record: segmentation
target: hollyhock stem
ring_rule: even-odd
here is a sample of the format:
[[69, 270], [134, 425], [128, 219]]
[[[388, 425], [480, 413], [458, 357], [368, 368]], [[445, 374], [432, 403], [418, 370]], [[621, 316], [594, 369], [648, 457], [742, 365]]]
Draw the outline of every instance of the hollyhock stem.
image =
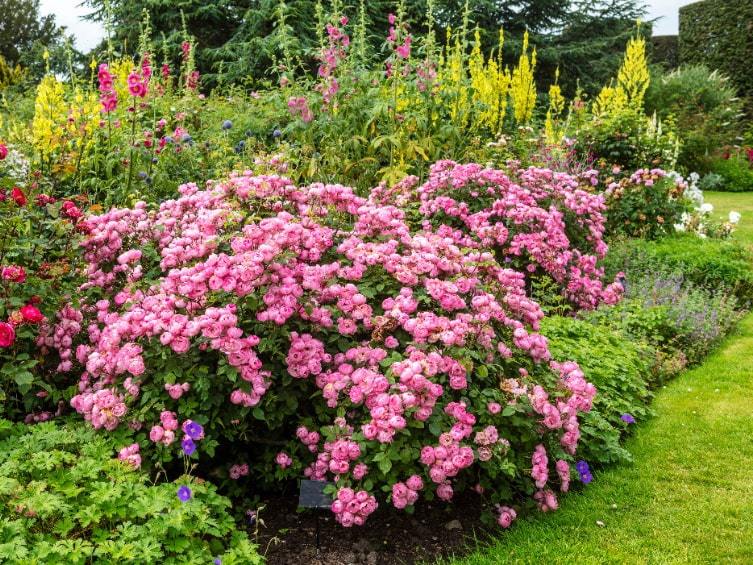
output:
[[133, 165], [134, 149], [135, 137], [136, 119], [137, 109], [136, 105], [137, 103], [135, 95], [133, 98], [133, 111], [131, 132], [130, 145], [129, 162], [129, 166], [127, 186], [127, 194], [130, 194], [132, 182], [133, 172]]

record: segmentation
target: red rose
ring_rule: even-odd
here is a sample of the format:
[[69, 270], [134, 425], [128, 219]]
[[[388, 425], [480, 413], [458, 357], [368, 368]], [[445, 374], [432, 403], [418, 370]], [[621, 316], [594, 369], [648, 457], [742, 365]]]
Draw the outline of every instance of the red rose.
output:
[[20, 311], [24, 321], [29, 323], [36, 324], [44, 320], [44, 316], [37, 307], [31, 304], [27, 304], [21, 308]]
[[11, 346], [15, 340], [15, 332], [13, 326], [5, 322], [0, 322], [0, 347], [6, 348]]
[[11, 192], [11, 196], [18, 206], [22, 207], [26, 205], [27, 199], [25, 195], [22, 190], [18, 187], [13, 187]]
[[8, 280], [15, 283], [23, 283], [26, 279], [26, 274], [23, 267], [18, 266], [14, 265], [10, 265], [10, 266], [2, 268], [1, 274], [3, 279]]
[[8, 154], [8, 150], [6, 146], [4, 144], [0, 143], [0, 160], [4, 160], [7, 156]]

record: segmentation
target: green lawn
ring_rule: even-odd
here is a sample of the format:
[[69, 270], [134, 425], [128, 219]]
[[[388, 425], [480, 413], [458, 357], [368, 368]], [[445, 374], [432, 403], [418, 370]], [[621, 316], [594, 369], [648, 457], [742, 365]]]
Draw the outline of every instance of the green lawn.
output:
[[712, 203], [714, 207], [713, 217], [719, 219], [726, 220], [730, 211], [734, 210], [742, 214], [742, 217], [735, 236], [739, 239], [753, 244], [753, 193], [708, 192], [704, 192], [705, 201]]
[[[452, 562], [458, 565], [479, 565], [510, 563], [580, 564], [614, 563], [753, 563], [753, 313], [742, 321], [737, 329], [704, 364], [682, 375], [658, 392], [654, 405], [657, 417], [639, 425], [627, 447], [634, 454], [635, 464], [612, 468], [596, 474], [595, 481], [581, 492], [562, 497], [560, 510], [552, 514], [536, 514], [518, 522], [509, 531], [501, 533], [493, 545], [480, 545], [472, 555]], [[740, 212], [742, 217], [736, 238], [753, 244], [753, 194], [706, 193], [706, 200], [715, 205], [714, 214], [725, 217], [731, 209]]]

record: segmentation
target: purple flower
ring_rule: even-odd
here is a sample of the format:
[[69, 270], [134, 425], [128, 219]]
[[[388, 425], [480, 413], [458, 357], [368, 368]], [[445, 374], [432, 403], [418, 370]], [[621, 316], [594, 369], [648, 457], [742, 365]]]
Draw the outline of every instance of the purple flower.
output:
[[187, 502], [192, 497], [192, 493], [190, 488], [184, 485], [179, 487], [177, 494], [178, 497], [181, 502]]
[[222, 560], [219, 558], [215, 558], [213, 562], [214, 564], [215, 565], [222, 565]]
[[583, 460], [581, 460], [576, 463], [575, 467], [579, 474], [589, 473], [590, 471], [588, 463]]
[[628, 424], [635, 424], [636, 422], [635, 418], [630, 414], [628, 413], [624, 413], [620, 418], [620, 419]]
[[183, 451], [186, 455], [191, 456], [196, 450], [196, 445], [193, 440], [189, 437], [182, 439], [181, 445]]
[[592, 482], [593, 478], [592, 474], [589, 472], [585, 472], [580, 475], [580, 479], [584, 484], [588, 484]]
[[184, 427], [184, 431], [188, 437], [194, 440], [199, 440], [204, 436], [204, 431], [203, 427], [199, 424], [193, 421], [189, 421]]

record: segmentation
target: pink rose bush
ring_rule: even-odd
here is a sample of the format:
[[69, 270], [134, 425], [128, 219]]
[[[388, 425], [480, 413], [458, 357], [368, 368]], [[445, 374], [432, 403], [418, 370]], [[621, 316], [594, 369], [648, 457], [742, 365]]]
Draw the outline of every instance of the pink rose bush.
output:
[[180, 455], [180, 428], [192, 440], [190, 454], [210, 457], [218, 443], [246, 456], [225, 471], [231, 480], [306, 477], [335, 483], [332, 509], [342, 526], [361, 525], [377, 507], [381, 490], [396, 508], [409, 508], [422, 497], [451, 501], [457, 492], [473, 488], [494, 504], [508, 503], [498, 513], [499, 524], [506, 528], [516, 516], [510, 505], [517, 492], [532, 495], [530, 504], [547, 511], [556, 507], [555, 489], [568, 490], [561, 461], [574, 461], [579, 439], [579, 415], [590, 410], [596, 391], [574, 362], [552, 360], [546, 339], [537, 332], [544, 313], [526, 292], [532, 272], [545, 272], [561, 283], [569, 299], [587, 308], [619, 298], [619, 289], [602, 286], [597, 260], [603, 255], [601, 198], [580, 190], [573, 179], [541, 170], [518, 171], [521, 181], [513, 181], [501, 171], [442, 162], [418, 191], [422, 220], [417, 222], [377, 191], [365, 199], [346, 186], [317, 184], [297, 187], [284, 177], [235, 173], [226, 181], [181, 185], [179, 197], [150, 210], [144, 203], [85, 218], [85, 276], [78, 307], [67, 306], [49, 326], [44, 345], [60, 350], [62, 371], [78, 374], [78, 391], [70, 405], [97, 428], [123, 428], [141, 447], [143, 461]]

